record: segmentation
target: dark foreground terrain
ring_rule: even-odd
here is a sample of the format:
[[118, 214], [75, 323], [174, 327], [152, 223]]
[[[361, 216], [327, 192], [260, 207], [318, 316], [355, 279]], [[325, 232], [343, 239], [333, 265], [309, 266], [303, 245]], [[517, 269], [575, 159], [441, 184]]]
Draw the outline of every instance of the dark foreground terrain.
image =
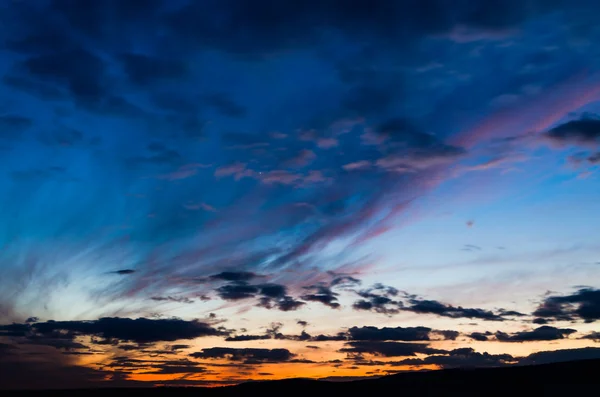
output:
[[251, 382], [234, 386], [215, 388], [162, 388], [106, 389], [46, 391], [20, 391], [0, 392], [1, 396], [45, 396], [49, 395], [98, 397], [103, 396], [113, 397], [118, 395], [151, 397], [174, 396], [278, 396], [298, 395], [306, 397], [325, 396], [361, 396], [368, 397], [376, 395], [395, 396], [505, 396], [514, 395], [547, 396], [587, 396], [597, 395], [600, 388], [600, 360], [584, 360], [578, 361], [540, 365], [483, 369], [460, 369], [404, 373], [371, 379], [346, 382], [333, 382], [303, 379], [293, 379], [277, 381]]

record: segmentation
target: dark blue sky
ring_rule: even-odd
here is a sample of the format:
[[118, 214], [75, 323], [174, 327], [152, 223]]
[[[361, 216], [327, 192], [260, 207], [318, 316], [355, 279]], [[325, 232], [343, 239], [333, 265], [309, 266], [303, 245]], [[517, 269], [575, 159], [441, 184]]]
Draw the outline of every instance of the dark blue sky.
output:
[[[23, 387], [26, 372], [53, 373], [40, 387], [53, 386], [77, 373], [84, 384], [102, 379], [200, 384], [295, 376], [366, 375], [374, 369], [363, 360], [379, 358], [378, 373], [400, 366], [438, 368], [452, 355], [460, 365], [501, 365], [540, 360], [532, 351], [583, 348], [556, 357], [592, 355], [599, 310], [599, 231], [600, 97], [598, 5], [596, 1], [494, 0], [313, 1], [217, 0], [163, 2], [158, 0], [0, 0], [0, 271], [0, 351], [10, 352], [0, 363], [13, 371], [6, 387]], [[236, 363], [240, 371], [218, 369], [224, 362]], [[399, 362], [418, 353], [430, 360]], [[38, 362], [28, 358], [31, 353], [45, 353]], [[499, 355], [484, 361], [481, 352]], [[469, 345], [474, 351], [451, 352]]]

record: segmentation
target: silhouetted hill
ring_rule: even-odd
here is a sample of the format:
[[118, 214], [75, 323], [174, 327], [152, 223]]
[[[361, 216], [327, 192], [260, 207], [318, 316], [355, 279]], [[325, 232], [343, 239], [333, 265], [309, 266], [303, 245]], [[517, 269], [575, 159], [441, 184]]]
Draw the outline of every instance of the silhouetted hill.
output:
[[[275, 381], [250, 382], [234, 386], [215, 388], [181, 388], [177, 387], [159, 388], [72, 390], [59, 391], [61, 396], [114, 396], [119, 395], [153, 397], [168, 396], [286, 396], [291, 393], [305, 397], [328, 396], [362, 396], [383, 395], [406, 396], [500, 396], [528, 394], [534, 396], [559, 396], [596, 395], [600, 384], [600, 360], [584, 360], [577, 361], [529, 366], [519, 366], [479, 369], [457, 369], [421, 372], [410, 372], [370, 379], [345, 382], [334, 382], [306, 379], [291, 379]], [[44, 396], [57, 391], [25, 391], [1, 393], [5, 397], [21, 395]]]

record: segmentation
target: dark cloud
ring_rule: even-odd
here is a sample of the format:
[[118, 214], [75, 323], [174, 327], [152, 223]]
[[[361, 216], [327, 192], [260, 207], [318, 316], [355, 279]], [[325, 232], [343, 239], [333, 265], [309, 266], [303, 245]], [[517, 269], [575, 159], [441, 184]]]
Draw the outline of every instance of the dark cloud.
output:
[[330, 282], [330, 286], [333, 287], [352, 287], [361, 284], [361, 280], [357, 279], [357, 278], [346, 275], [339, 276], [334, 274], [333, 274], [335, 278]]
[[49, 54], [36, 55], [22, 62], [20, 66], [21, 70], [28, 72], [30, 76], [45, 81], [51, 81], [64, 87], [78, 100], [84, 103], [94, 103], [106, 95], [105, 87], [102, 83], [105, 78], [106, 66], [103, 60], [91, 51], [81, 48], [76, 49], [60, 51]]
[[589, 323], [600, 319], [600, 289], [584, 288], [570, 295], [560, 296], [548, 296], [532, 314], [538, 318], [549, 320], [582, 320]]
[[43, 337], [39, 337], [32, 335], [26, 339], [23, 343], [30, 345], [37, 345], [54, 347], [54, 348], [68, 351], [82, 349], [89, 349], [89, 347], [81, 343], [69, 339], [61, 338]]
[[272, 336], [268, 334], [263, 334], [265, 335], [238, 335], [229, 337], [225, 339], [228, 342], [239, 342], [246, 341], [263, 340], [272, 339]]
[[572, 120], [558, 126], [550, 130], [545, 134], [546, 138], [558, 144], [585, 145], [590, 145], [595, 146], [600, 145], [600, 119], [596, 118], [582, 118], [578, 120]]
[[534, 364], [545, 364], [555, 362], [560, 362], [576, 360], [595, 359], [600, 359], [600, 348], [587, 347], [587, 348], [566, 349], [551, 351], [545, 351], [533, 353], [526, 357], [519, 360], [519, 364], [525, 364], [529, 365]]
[[200, 352], [197, 352], [190, 354], [191, 357], [205, 359], [214, 359], [223, 358], [231, 361], [242, 362], [247, 364], [262, 363], [274, 363], [290, 361], [295, 355], [288, 350], [280, 348], [273, 349], [251, 348], [237, 348], [214, 347], [204, 349]]
[[285, 49], [313, 46], [323, 41], [323, 32], [340, 34], [353, 42], [368, 43], [375, 41], [385, 48], [403, 48], [426, 36], [448, 34], [455, 25], [463, 25], [476, 31], [495, 32], [515, 27], [530, 15], [531, 9], [540, 12], [550, 7], [543, 2], [535, 2], [537, 7], [531, 8], [512, 0], [508, 3], [487, 2], [472, 4], [468, 7], [455, 7], [450, 9], [448, 4], [435, 0], [400, 2], [390, 1], [369, 2], [362, 0], [349, 3], [339, 0], [329, 0], [323, 1], [311, 0], [298, 3], [275, 3], [267, 1], [228, 0], [218, 3], [194, 3], [184, 6], [170, 16], [169, 26], [176, 37], [190, 45], [207, 46], [244, 56], [269, 54]]
[[308, 326], [308, 322], [303, 320], [298, 320], [297, 323], [299, 325], [302, 327], [306, 327]]
[[288, 295], [286, 286], [279, 284], [269, 283], [253, 285], [249, 284], [245, 281], [235, 281], [236, 280], [245, 280], [259, 277], [251, 273], [245, 273], [226, 272], [213, 276], [219, 279], [230, 279], [234, 281], [228, 284], [220, 286], [216, 290], [219, 297], [225, 300], [235, 301], [259, 297], [259, 302], [258, 306], [269, 309], [275, 308], [282, 311], [291, 311], [296, 310], [305, 304], [305, 302], [299, 301]]
[[356, 293], [363, 298], [365, 298], [354, 302], [353, 307], [356, 310], [373, 311], [379, 313], [390, 315], [399, 313], [402, 303], [394, 299], [398, 294], [398, 289], [380, 284], [377, 284], [368, 289], [359, 291]]
[[487, 341], [492, 334], [489, 332], [484, 333], [480, 332], [474, 332], [468, 335], [471, 339], [478, 341]]
[[276, 284], [263, 284], [258, 286], [260, 294], [266, 297], [271, 298], [280, 298], [286, 295], [288, 289], [284, 285]]
[[293, 311], [298, 309], [304, 305], [305, 305], [305, 302], [300, 301], [293, 298], [289, 296], [285, 296], [275, 301], [275, 306], [276, 306], [278, 310], [285, 311]]
[[308, 301], [319, 302], [334, 309], [338, 309], [340, 305], [337, 298], [338, 293], [332, 291], [331, 287], [325, 284], [317, 284], [315, 285], [302, 287], [306, 290], [310, 292], [301, 296], [301, 299]]
[[349, 328], [348, 333], [351, 340], [360, 341], [426, 341], [430, 340], [430, 336], [431, 328], [423, 327], [410, 327], [404, 328], [400, 327], [392, 328], [387, 327], [381, 328], [371, 326], [355, 327]]
[[436, 365], [445, 368], [485, 367], [496, 367], [514, 363], [518, 360], [508, 354], [490, 354], [486, 352], [482, 353], [476, 352], [471, 348], [460, 348], [448, 352], [444, 355], [433, 355], [423, 358], [412, 358], [403, 360], [399, 362], [395, 362], [394, 365]]
[[4, 325], [0, 325], [0, 336], [7, 336], [22, 337], [27, 335], [31, 330], [30, 324], [22, 324], [14, 323], [12, 324]]
[[437, 334], [442, 336], [444, 340], [455, 340], [460, 336], [460, 332], [452, 330], [434, 330], [433, 333]]
[[239, 300], [253, 298], [258, 294], [259, 290], [258, 286], [250, 285], [244, 282], [239, 282], [239, 283], [223, 285], [216, 290], [220, 298], [227, 300]]
[[185, 303], [190, 304], [195, 302], [191, 299], [186, 297], [177, 297], [167, 296], [165, 297], [155, 296], [150, 298], [151, 300], [159, 302], [168, 302]]
[[546, 319], [542, 318], [536, 318], [532, 320], [532, 323], [540, 325], [548, 324], [550, 321]]
[[[163, 341], [175, 341], [181, 339], [193, 339], [206, 336], [223, 335], [224, 333], [205, 323], [196, 320], [188, 321], [177, 319], [153, 319], [141, 318], [133, 319], [117, 317], [113, 318], [102, 318], [91, 321], [50, 321], [26, 325], [27, 330], [43, 335], [51, 335], [56, 332], [71, 332], [76, 335], [85, 335], [102, 337], [108, 340], [114, 339], [139, 343], [149, 343]], [[19, 329], [23, 329], [22, 325], [17, 325]]]
[[590, 163], [595, 164], [600, 163], [600, 152], [596, 152], [588, 157], [587, 159]]
[[142, 374], [153, 374], [157, 375], [174, 374], [183, 374], [202, 373], [207, 372], [207, 369], [198, 365], [197, 363], [190, 362], [188, 363], [183, 363], [174, 365], [172, 364], [163, 364], [153, 365], [153, 369], [149, 371], [142, 372]]
[[594, 331], [581, 337], [581, 339], [588, 339], [592, 340], [596, 342], [600, 342], [600, 332], [598, 332]]
[[126, 372], [135, 371], [143, 371], [142, 374], [155, 374], [159, 375], [170, 374], [187, 374], [208, 372], [207, 368], [200, 366], [199, 363], [187, 359], [169, 360], [146, 360], [138, 359], [123, 356], [115, 357], [106, 367]]
[[236, 282], [245, 281], [249, 281], [255, 278], [260, 277], [256, 274], [251, 272], [241, 272], [225, 271], [218, 274], [213, 275], [210, 277], [211, 279], [229, 281]]
[[562, 329], [549, 326], [542, 326], [530, 331], [523, 331], [510, 334], [498, 331], [495, 334], [496, 339], [501, 342], [516, 342], [539, 341], [557, 340], [564, 339], [577, 331], [573, 329]]
[[135, 273], [135, 270], [131, 269], [122, 269], [120, 270], [119, 270], [111, 272], [110, 273], [121, 275], [129, 275]]
[[491, 311], [477, 308], [465, 308], [458, 306], [456, 307], [433, 300], [424, 300], [416, 298], [409, 299], [410, 306], [405, 306], [402, 310], [425, 314], [433, 314], [445, 317], [456, 318], [475, 318], [490, 321], [503, 321], [504, 319], [500, 314], [496, 314]]
[[428, 354], [445, 353], [441, 350], [432, 348], [427, 344], [392, 342], [370, 341], [351, 341], [346, 343], [346, 347], [340, 349], [340, 352], [361, 354], [366, 353], [386, 357], [409, 356], [414, 356], [418, 353], [423, 354]]

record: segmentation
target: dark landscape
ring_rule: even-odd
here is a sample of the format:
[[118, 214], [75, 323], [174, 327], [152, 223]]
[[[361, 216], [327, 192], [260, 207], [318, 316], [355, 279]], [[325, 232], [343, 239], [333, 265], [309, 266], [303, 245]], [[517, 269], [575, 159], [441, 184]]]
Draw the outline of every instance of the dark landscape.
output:
[[277, 381], [249, 382], [234, 386], [210, 388], [198, 387], [167, 387], [114, 389], [110, 388], [39, 391], [17, 391], [3, 392], [2, 396], [42, 396], [59, 392], [61, 396], [110, 396], [119, 395], [156, 397], [161, 396], [283, 396], [290, 394], [305, 396], [365, 396], [375, 393], [382, 395], [415, 396], [499, 396], [528, 394], [538, 396], [594, 395], [600, 385], [600, 360], [580, 360], [575, 361], [549, 364], [500, 368], [474, 369], [458, 369], [401, 373], [377, 378], [344, 382], [340, 381], [328, 381], [297, 378]]

